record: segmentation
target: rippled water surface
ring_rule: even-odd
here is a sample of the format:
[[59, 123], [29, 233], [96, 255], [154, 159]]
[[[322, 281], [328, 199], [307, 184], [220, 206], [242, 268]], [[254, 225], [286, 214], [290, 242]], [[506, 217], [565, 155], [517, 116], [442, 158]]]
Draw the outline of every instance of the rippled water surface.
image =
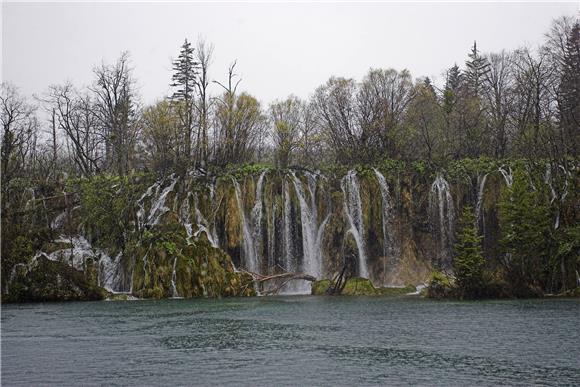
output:
[[252, 385], [417, 385], [580, 385], [580, 301], [574, 300], [503, 301], [471, 303], [463, 302], [436, 302], [412, 298], [362, 298], [298, 296], [244, 299], [202, 300], [180, 300], [4, 305], [2, 309], [2, 385], [76, 384], [139, 385], [241, 384]]

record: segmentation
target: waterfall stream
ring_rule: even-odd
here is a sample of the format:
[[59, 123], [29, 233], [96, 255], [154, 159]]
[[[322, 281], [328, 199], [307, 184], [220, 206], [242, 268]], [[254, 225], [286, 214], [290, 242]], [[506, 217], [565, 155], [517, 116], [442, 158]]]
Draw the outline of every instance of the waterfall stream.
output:
[[232, 181], [234, 186], [236, 200], [240, 215], [240, 219], [242, 227], [243, 237], [242, 245], [243, 249], [243, 259], [247, 270], [251, 272], [255, 272], [259, 271], [259, 265], [257, 259], [253, 236], [253, 232], [251, 230], [246, 218], [243, 203], [241, 197], [241, 191], [240, 186], [236, 179], [232, 177]]
[[295, 173], [291, 174], [297, 196], [299, 200], [301, 218], [303, 253], [304, 255], [303, 260], [302, 271], [317, 278], [321, 278], [322, 272], [321, 240], [325, 226], [329, 219], [329, 215], [325, 217], [322, 223], [318, 226], [316, 199], [316, 177], [308, 173], [308, 188], [310, 199], [310, 205], [306, 199], [304, 188], [302, 183]]
[[488, 176], [487, 172], [483, 177], [478, 177], [479, 183], [478, 193], [476, 205], [475, 210], [475, 214], [476, 224], [479, 229], [483, 231], [483, 234], [485, 234], [485, 225], [483, 207], [483, 200], [485, 188], [486, 181]]
[[439, 264], [448, 268], [451, 264], [452, 251], [451, 251], [454, 239], [454, 231], [455, 217], [454, 206], [449, 184], [440, 174], [432, 184], [430, 192], [429, 201], [431, 223], [434, 228], [438, 228], [439, 238]]
[[341, 186], [344, 196], [344, 209], [349, 226], [348, 232], [353, 236], [357, 245], [358, 253], [358, 276], [365, 278], [369, 278], [369, 274], [367, 264], [367, 258], [365, 250], [363, 217], [362, 212], [362, 204], [360, 194], [359, 182], [355, 171], [351, 169], [341, 181]]

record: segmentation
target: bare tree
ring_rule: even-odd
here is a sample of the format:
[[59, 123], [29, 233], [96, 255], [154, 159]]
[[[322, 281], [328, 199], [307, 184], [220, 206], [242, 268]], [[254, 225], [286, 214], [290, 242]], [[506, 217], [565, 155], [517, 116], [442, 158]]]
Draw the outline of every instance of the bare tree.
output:
[[304, 111], [302, 102], [296, 96], [291, 96], [282, 101], [277, 101], [271, 104], [269, 109], [272, 126], [272, 137], [274, 144], [276, 155], [276, 162], [279, 167], [286, 168], [292, 161], [292, 157], [294, 152], [298, 147], [301, 141], [301, 128], [304, 123], [302, 115]]
[[210, 117], [210, 99], [208, 94], [209, 80], [209, 75], [208, 71], [211, 63], [214, 48], [212, 44], [207, 44], [203, 39], [199, 39], [197, 43], [196, 59], [199, 65], [199, 72], [196, 84], [198, 95], [198, 99], [195, 105], [198, 115], [199, 128], [198, 133], [198, 158], [201, 166], [204, 167], [208, 164], [209, 148], [209, 143], [208, 136]]
[[0, 119], [3, 126], [1, 142], [2, 184], [2, 189], [4, 193], [7, 188], [11, 180], [15, 177], [22, 175], [28, 161], [28, 157], [35, 149], [38, 126], [38, 122], [35, 115], [35, 107], [28, 104], [24, 98], [19, 95], [15, 87], [3, 82], [0, 86], [0, 106], [1, 110]]
[[94, 111], [93, 104], [88, 95], [80, 95], [69, 82], [68, 83], [61, 86], [50, 86], [46, 100], [49, 104], [52, 113], [53, 149], [57, 148], [56, 137], [56, 126], [64, 132], [70, 152], [70, 156], [82, 175], [88, 177], [100, 171], [99, 164], [101, 157], [100, 146], [104, 140], [98, 131], [98, 121]]
[[128, 173], [138, 132], [137, 119], [137, 108], [134, 81], [132, 77], [132, 71], [129, 65], [129, 54], [124, 51], [114, 65], [102, 65], [94, 69], [94, 73], [97, 79], [91, 89], [96, 95], [95, 112], [101, 126], [105, 140], [108, 169], [117, 172], [120, 176]]

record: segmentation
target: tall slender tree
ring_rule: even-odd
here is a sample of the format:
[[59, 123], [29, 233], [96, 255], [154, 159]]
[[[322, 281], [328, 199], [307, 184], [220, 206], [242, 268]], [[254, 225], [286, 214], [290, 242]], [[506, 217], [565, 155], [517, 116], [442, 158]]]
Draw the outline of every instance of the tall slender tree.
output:
[[195, 125], [194, 110], [195, 94], [197, 83], [199, 64], [194, 58], [194, 49], [191, 44], [185, 39], [177, 59], [173, 61], [173, 73], [171, 86], [176, 89], [172, 96], [172, 101], [176, 102], [175, 106], [179, 114], [184, 144], [184, 156], [186, 165], [190, 165], [191, 162], [195, 168], [196, 165], [192, 147], [192, 142], [194, 135], [194, 123]]

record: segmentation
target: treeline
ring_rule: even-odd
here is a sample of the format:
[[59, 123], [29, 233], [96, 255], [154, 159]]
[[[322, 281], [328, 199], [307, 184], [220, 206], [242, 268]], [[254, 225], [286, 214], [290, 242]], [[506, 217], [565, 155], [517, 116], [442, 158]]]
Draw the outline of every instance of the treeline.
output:
[[[129, 55], [124, 52], [115, 64], [103, 64], [94, 68], [94, 82], [82, 90], [69, 83], [52, 86], [32, 103], [21, 97], [13, 86], [2, 84], [2, 181], [5, 188], [15, 176], [52, 178], [61, 172], [87, 177], [104, 172], [119, 175], [141, 170], [162, 173], [253, 162], [266, 162], [282, 167], [298, 164], [306, 166], [334, 163], [350, 164], [375, 162], [380, 159], [423, 160], [438, 164], [447, 160], [485, 156], [500, 158], [538, 158], [560, 160], [568, 156], [577, 157], [580, 149], [580, 29], [578, 21], [566, 16], [554, 21], [541, 46], [535, 50], [524, 48], [509, 52], [482, 54], [475, 42], [463, 66], [454, 65], [446, 71], [445, 84], [438, 89], [428, 77], [414, 80], [407, 70], [371, 69], [361, 81], [333, 76], [306, 101], [292, 95], [263, 107], [256, 97], [241, 91], [235, 63], [228, 69], [225, 81], [212, 80], [209, 73], [214, 47], [200, 40], [195, 47], [186, 40], [173, 64], [172, 94], [149, 106], [140, 103]], [[49, 118], [47, 123], [38, 118], [40, 108]]]

